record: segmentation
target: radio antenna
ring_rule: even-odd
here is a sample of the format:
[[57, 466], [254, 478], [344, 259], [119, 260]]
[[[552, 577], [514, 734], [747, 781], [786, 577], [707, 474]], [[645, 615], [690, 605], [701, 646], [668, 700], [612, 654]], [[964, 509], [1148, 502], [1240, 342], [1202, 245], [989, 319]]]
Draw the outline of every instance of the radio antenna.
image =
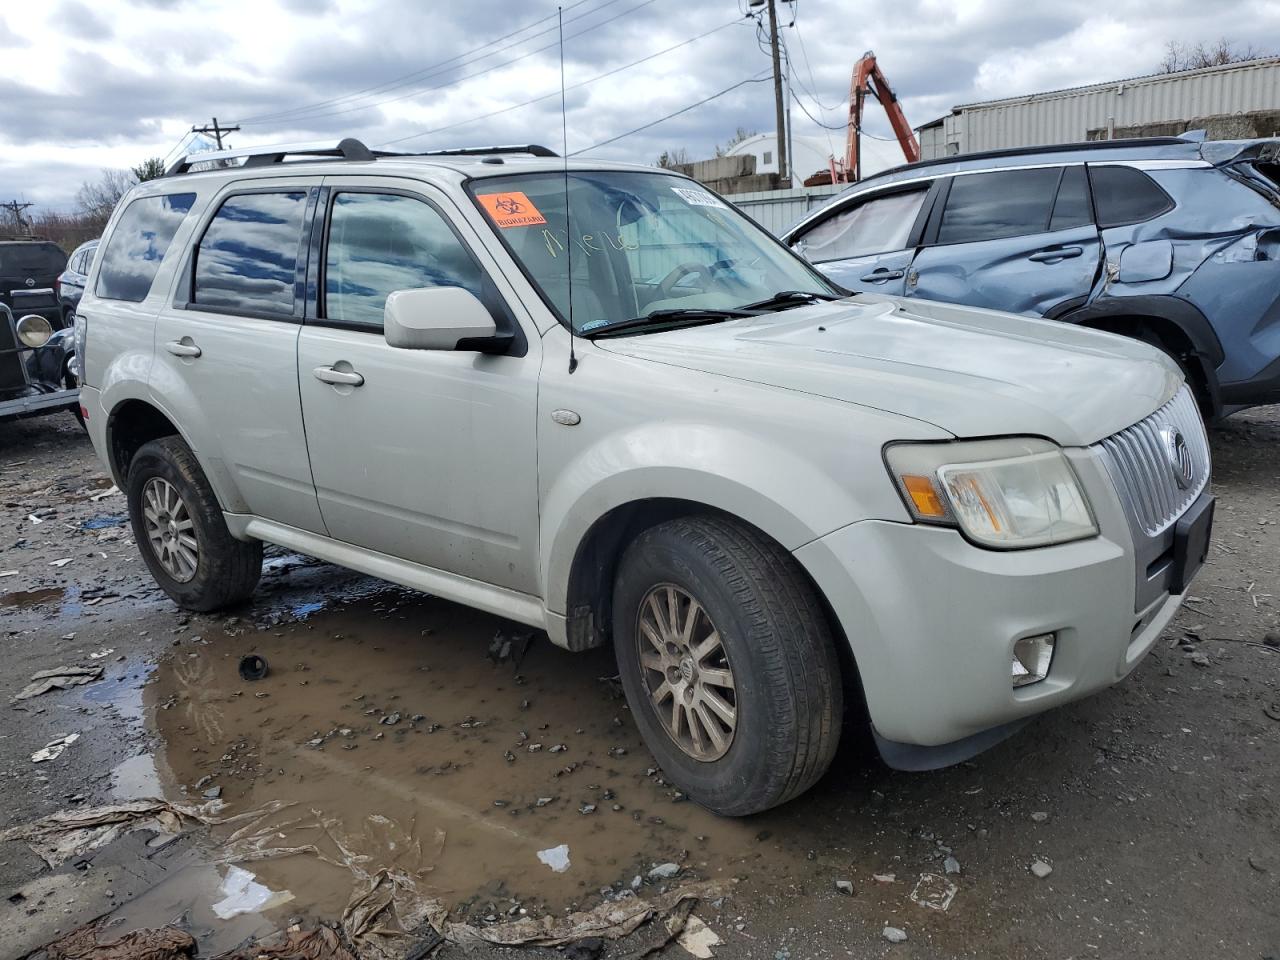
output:
[[575, 351], [575, 332], [573, 320], [573, 296], [572, 251], [573, 243], [569, 200], [570, 194], [569, 183], [566, 103], [565, 98], [564, 39], [563, 30], [563, 7], [557, 7], [559, 38], [560, 84], [560, 100], [562, 119], [562, 149], [566, 236], [566, 259], [568, 299], [568, 313], [570, 344], [568, 371], [570, 375], [577, 369], [578, 363]]

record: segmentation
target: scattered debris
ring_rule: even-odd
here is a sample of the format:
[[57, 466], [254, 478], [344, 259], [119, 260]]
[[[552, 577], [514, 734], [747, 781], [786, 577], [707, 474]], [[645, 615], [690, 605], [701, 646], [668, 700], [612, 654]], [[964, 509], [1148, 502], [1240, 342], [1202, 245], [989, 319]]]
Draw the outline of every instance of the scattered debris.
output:
[[187, 806], [159, 800], [143, 800], [82, 810], [58, 812], [35, 822], [10, 828], [0, 833], [0, 841], [17, 840], [26, 842], [32, 851], [51, 867], [57, 867], [72, 858], [100, 848], [125, 833], [139, 829], [150, 829], [162, 833], [179, 833], [187, 822], [200, 823], [217, 823], [211, 816], [214, 808]]
[[1048, 812], [1042, 811], [1036, 811], [1031, 814], [1031, 818], [1033, 822], [1040, 823], [1046, 822], [1049, 818]]
[[847, 896], [852, 896], [856, 893], [853, 883], [848, 880], [841, 880], [839, 879], [835, 881], [835, 887], [836, 891]]
[[930, 873], [921, 874], [915, 887], [910, 895], [912, 901], [927, 908], [943, 912], [948, 910], [958, 890], [956, 885], [943, 877]]
[[947, 856], [944, 861], [944, 872], [948, 875], [959, 875], [962, 871], [958, 859], [953, 856]]
[[570, 865], [569, 848], [566, 843], [561, 845], [536, 852], [540, 861], [552, 869], [556, 873], [562, 873], [569, 869]]
[[241, 914], [265, 911], [292, 901], [295, 895], [288, 891], [273, 891], [257, 881], [253, 873], [238, 866], [230, 866], [219, 891], [223, 899], [210, 905], [210, 909], [219, 918], [225, 920]]
[[125, 525], [128, 521], [128, 515], [101, 515], [85, 520], [81, 525], [81, 529], [87, 531], [98, 530]]
[[681, 867], [677, 864], [673, 862], [668, 862], [656, 866], [647, 872], [650, 880], [666, 880], [674, 878], [680, 873]]
[[238, 667], [238, 673], [243, 680], [250, 682], [261, 680], [269, 674], [269, 668], [266, 659], [254, 653], [241, 658]]
[[31, 755], [31, 761], [35, 763], [45, 762], [58, 758], [65, 750], [69, 746], [78, 740], [80, 736], [78, 733], [72, 733], [51, 741], [44, 747]]
[[23, 690], [13, 697], [11, 701], [20, 701], [39, 696], [56, 689], [64, 690], [96, 681], [103, 676], [103, 668], [99, 666], [93, 667], [60, 667], [35, 673], [31, 676], [31, 681]]
[[697, 916], [689, 915], [685, 922], [684, 927], [676, 937], [676, 943], [694, 957], [704, 960], [715, 956], [711, 948], [722, 943], [721, 938], [702, 920]]
[[891, 943], [900, 943], [905, 942], [908, 938], [907, 932], [899, 928], [891, 926], [885, 926], [882, 933], [884, 939]]
[[216, 960], [358, 960], [342, 943], [338, 934], [325, 926], [310, 931], [293, 929], [240, 949], [233, 953], [219, 956]]
[[88, 654], [88, 658], [92, 660], [103, 659], [115, 652], [115, 648], [104, 648], [99, 651]]
[[1039, 879], [1043, 879], [1047, 877], [1053, 872], [1053, 868], [1046, 862], [1037, 858], [1031, 863], [1030, 868], [1031, 873]]
[[61, 568], [72, 562], [73, 558], [68, 557], [49, 562], [49, 566]]
[[872, 879], [877, 882], [882, 883], [896, 883], [896, 874], [892, 873], [885, 873], [883, 874], [873, 874]]
[[172, 926], [155, 929], [136, 930], [109, 942], [99, 941], [106, 926], [98, 920], [48, 945], [42, 953], [50, 960], [178, 960], [195, 956], [198, 942], [188, 933]]
[[118, 487], [113, 485], [105, 491], [90, 496], [90, 501], [95, 502], [99, 502], [104, 499], [121, 494], [121, 492]]

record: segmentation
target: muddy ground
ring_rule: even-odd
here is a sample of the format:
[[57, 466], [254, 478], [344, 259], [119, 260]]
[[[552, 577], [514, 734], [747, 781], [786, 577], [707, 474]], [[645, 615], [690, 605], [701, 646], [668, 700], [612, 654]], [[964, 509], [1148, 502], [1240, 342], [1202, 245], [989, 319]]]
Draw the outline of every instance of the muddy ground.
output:
[[[67, 811], [151, 796], [221, 808], [223, 817], [283, 804], [263, 822], [278, 845], [310, 851], [235, 866], [217, 861], [237, 827], [201, 826], [179, 837], [136, 832], [52, 871], [21, 842], [0, 846], [0, 958], [22, 957], [80, 925], [106, 915], [112, 937], [138, 926], [184, 925], [207, 958], [295, 922], [337, 921], [353, 890], [347, 859], [410, 870], [455, 919], [481, 924], [588, 908], [629, 895], [637, 876], [641, 898], [700, 879], [725, 881], [728, 896], [701, 901], [694, 912], [722, 939], [715, 956], [769, 960], [836, 957], [1275, 958], [1280, 951], [1280, 652], [1261, 642], [1280, 627], [1280, 407], [1239, 414], [1212, 432], [1219, 508], [1212, 556], [1172, 628], [1125, 684], [1040, 719], [1000, 747], [954, 769], [924, 774], [894, 773], [868, 757], [864, 740], [848, 735], [832, 773], [806, 797], [762, 816], [736, 821], [713, 818], [665, 783], [635, 733], [607, 650], [573, 656], [507, 622], [275, 550], [253, 603], [226, 616], [192, 616], [177, 611], [151, 584], [124, 520], [125, 508], [69, 415], [0, 426], [0, 775], [0, 828]], [[101, 680], [11, 704], [34, 672], [62, 666], [103, 667]], [[251, 652], [267, 658], [270, 675], [253, 683], [237, 676], [238, 659]], [[619, 958], [660, 939], [652, 924], [604, 953]], [[56, 759], [33, 764], [32, 753], [68, 734], [80, 734]], [[537, 854], [567, 844], [569, 868], [555, 873]], [[915, 902], [916, 898], [956, 890], [945, 912]], [[233, 917], [236, 885], [258, 897]], [[674, 879], [648, 873], [667, 862], [681, 868]], [[884, 939], [887, 924], [907, 932], [904, 944]], [[481, 947], [470, 956], [512, 956], [511, 951]], [[1029, 870], [1037, 859], [1053, 869], [1042, 879]], [[673, 943], [661, 955], [689, 956]], [[448, 944], [436, 956], [464, 955]]]

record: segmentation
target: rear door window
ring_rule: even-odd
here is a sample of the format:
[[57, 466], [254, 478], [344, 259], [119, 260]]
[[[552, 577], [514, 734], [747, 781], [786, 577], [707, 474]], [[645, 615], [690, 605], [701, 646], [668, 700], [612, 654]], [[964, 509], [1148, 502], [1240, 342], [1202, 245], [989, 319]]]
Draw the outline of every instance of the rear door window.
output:
[[[99, 298], [139, 303], [147, 297], [174, 235], [193, 207], [196, 197], [195, 192], [138, 198], [131, 202], [119, 219], [104, 247], [103, 260], [96, 286], [96, 294]], [[81, 257], [81, 264], [86, 270], [93, 255], [89, 252]]]
[[207, 228], [196, 250], [192, 300], [194, 304], [247, 315], [294, 316], [297, 301], [298, 259], [307, 198], [306, 190], [232, 195], [224, 201]]
[[951, 183], [937, 238], [939, 244], [963, 243], [1030, 235], [1047, 231], [1062, 169], [1055, 167], [1004, 171], [956, 176]]
[[1049, 226], [1050, 232], [1092, 224], [1093, 218], [1085, 172], [1083, 165], [1064, 167]]
[[1145, 173], [1132, 167], [1122, 166], [1091, 166], [1089, 172], [1099, 227], [1105, 228], [1141, 222], [1163, 214], [1174, 207], [1172, 199]]
[[812, 263], [853, 258], [878, 253], [905, 249], [913, 225], [928, 192], [927, 186], [921, 189], [874, 198], [842, 210], [821, 221], [792, 242], [792, 246]]

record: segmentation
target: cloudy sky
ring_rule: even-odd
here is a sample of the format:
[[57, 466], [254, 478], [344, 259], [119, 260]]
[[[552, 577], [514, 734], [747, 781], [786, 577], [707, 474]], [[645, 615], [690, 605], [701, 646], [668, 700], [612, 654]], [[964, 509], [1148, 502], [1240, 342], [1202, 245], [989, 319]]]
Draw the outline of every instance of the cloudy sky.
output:
[[[69, 211], [80, 183], [107, 167], [123, 167], [172, 152], [194, 122], [240, 122], [234, 146], [358, 136], [372, 146], [394, 141], [403, 149], [482, 143], [541, 142], [560, 149], [559, 66], [555, 46], [556, 0], [279, 0], [5, 0], [0, 6], [0, 200], [25, 197], [46, 210]], [[936, 118], [953, 104], [1151, 73], [1169, 41], [1190, 44], [1227, 38], [1262, 52], [1280, 51], [1280, 4], [1272, 0], [1054, 0], [803, 0], [780, 4], [786, 43], [796, 75], [796, 93], [816, 119], [836, 127], [843, 124], [850, 67], [864, 50], [874, 49], [914, 126]], [[591, 147], [768, 71], [743, 0], [561, 0], [564, 9], [570, 151]], [[651, 162], [664, 148], [679, 147], [703, 157], [740, 127], [766, 132], [774, 127], [771, 85], [752, 82], [675, 118], [592, 151], [599, 156]], [[794, 134], [828, 135], [793, 106]], [[874, 113], [867, 129], [887, 134], [882, 114]], [[843, 133], [830, 133], [838, 151]]]

